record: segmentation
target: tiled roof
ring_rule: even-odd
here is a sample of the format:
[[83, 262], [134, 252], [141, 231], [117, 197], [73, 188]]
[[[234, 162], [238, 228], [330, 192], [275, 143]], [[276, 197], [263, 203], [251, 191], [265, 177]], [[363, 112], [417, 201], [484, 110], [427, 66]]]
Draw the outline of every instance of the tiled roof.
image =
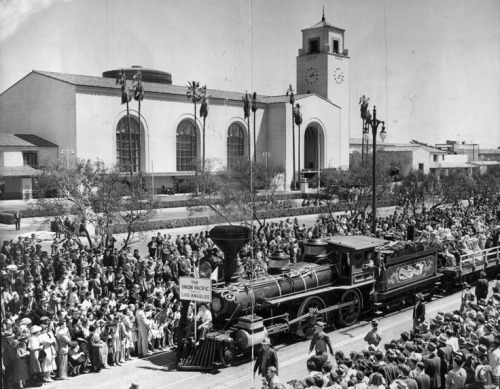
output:
[[[262, 97], [262, 102], [265, 103], [269, 104], [276, 103], [289, 103], [289, 96], [283, 95], [279, 96], [266, 96]], [[307, 97], [313, 95], [311, 94], [301, 94], [299, 95], [295, 95], [295, 100], [299, 100]]]
[[439, 149], [437, 149], [433, 147], [422, 145], [418, 145], [421, 147], [425, 150], [432, 153], [441, 154], [447, 154], [447, 152]]
[[400, 152], [411, 152], [418, 149], [420, 147], [418, 146], [407, 146], [409, 147], [403, 146], [396, 146], [394, 147], [390, 146], [386, 146], [381, 149], [381, 151]]
[[58, 146], [36, 135], [30, 134], [20, 134], [0, 133], [0, 146], [5, 147], [58, 147]]
[[500, 162], [496, 161], [470, 161], [469, 163], [473, 165], [500, 165]]
[[[120, 85], [116, 85], [116, 80], [112, 78], [108, 78], [100, 77], [49, 72], [35, 70], [32, 72], [58, 80], [74, 85], [91, 87], [104, 88], [119, 89]], [[182, 86], [147, 82], [143, 82], [145, 92], [179, 95], [186, 96], [187, 86]], [[224, 91], [215, 89], [207, 89], [207, 95], [213, 98], [219, 99], [236, 100], [241, 101], [245, 94], [241, 92]], [[266, 96], [258, 96], [257, 97], [258, 102], [265, 103]], [[128, 84], [132, 87], [132, 81]]]
[[412, 151], [420, 148], [430, 153], [441, 154], [447, 154], [447, 152], [441, 150], [426, 146], [417, 144], [410, 144], [406, 145], [402, 144], [397, 144], [399, 145], [393, 146], [388, 145], [387, 148], [386, 146], [387, 151]]
[[36, 146], [41, 147], [58, 147], [57, 145], [42, 138], [36, 135], [32, 134], [15, 134], [17, 137], [22, 139]]
[[344, 31], [346, 30], [332, 25], [324, 20], [321, 21], [312, 26], [302, 30], [302, 31], [312, 29], [320, 28], [325, 27], [333, 28]]
[[42, 173], [41, 172], [41, 171], [33, 168], [29, 166], [16, 166], [14, 167], [8, 166], [6, 167], [0, 167], [0, 176], [7, 177], [25, 177], [36, 176]]
[[0, 133], [0, 146], [15, 147], [36, 147], [33, 144], [25, 140], [18, 137], [14, 134], [6, 133]]

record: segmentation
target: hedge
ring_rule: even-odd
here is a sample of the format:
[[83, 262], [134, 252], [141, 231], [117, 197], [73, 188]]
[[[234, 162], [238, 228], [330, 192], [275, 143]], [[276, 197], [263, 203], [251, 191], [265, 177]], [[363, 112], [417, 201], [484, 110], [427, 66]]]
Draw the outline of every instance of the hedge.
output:
[[[183, 200], [176, 200], [162, 201], [157, 203], [158, 206], [154, 209], [177, 208], [201, 205], [200, 201], [196, 199], [185, 199]], [[38, 209], [32, 208], [20, 211], [23, 218], [27, 218], [46, 217], [55, 216], [45, 211]], [[299, 192], [297, 193], [287, 193], [275, 195], [276, 200], [279, 201], [287, 199], [298, 199], [302, 198], [302, 194]], [[13, 215], [5, 213], [0, 213], [0, 224], [14, 224]]]
[[[135, 224], [135, 231], [139, 232], [196, 226], [200, 226], [223, 223], [226, 223], [226, 219], [219, 216], [204, 216], [202, 217], [197, 217], [177, 219], [161, 220], [155, 220], [142, 222]], [[271, 210], [266, 212], [266, 219], [293, 217], [315, 214], [328, 214], [328, 206], [311, 206], [309, 207], [299, 207], [284, 209], [279, 209]], [[123, 224], [118, 224], [113, 227], [113, 233], [127, 233], [127, 225]], [[378, 201], [378, 207], [386, 207], [396, 205], [396, 203], [392, 200]], [[348, 207], [340, 207], [334, 211], [347, 211]], [[233, 222], [238, 222], [239, 220], [234, 219]]]
[[[225, 223], [225, 219], [219, 216], [205, 216], [201, 217], [195, 217], [175, 219], [155, 220], [135, 223], [135, 232], [144, 231], [157, 230], [187, 227], [192, 226]], [[328, 213], [328, 207], [324, 206], [311, 206], [309, 207], [299, 207], [271, 210], [266, 212], [266, 219], [285, 217], [293, 217], [314, 214]], [[45, 214], [35, 209], [22, 211], [23, 218], [36, 217], [47, 217], [52, 215]], [[0, 223], [5, 224], [14, 224], [13, 214], [0, 213]], [[377, 201], [378, 207], [383, 207], [397, 205], [397, 199], [393, 198]], [[113, 227], [113, 233], [127, 233], [127, 228], [126, 224], [118, 224]], [[282, 195], [281, 199], [292, 199], [301, 198], [301, 192]], [[190, 200], [184, 200], [174, 201], [175, 203], [183, 201], [183, 207], [187, 206], [187, 202], [192, 202], [191, 198]], [[335, 211], [347, 211], [348, 207], [340, 207]], [[163, 208], [171, 208], [169, 207], [160, 207]], [[163, 204], [171, 204], [167, 202]], [[239, 220], [232, 220], [235, 222]]]

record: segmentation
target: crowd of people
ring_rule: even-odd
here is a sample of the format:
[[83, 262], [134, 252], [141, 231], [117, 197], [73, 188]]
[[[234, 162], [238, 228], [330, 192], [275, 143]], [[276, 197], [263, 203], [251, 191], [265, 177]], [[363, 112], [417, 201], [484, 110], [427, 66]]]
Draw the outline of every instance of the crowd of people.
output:
[[[34, 234], [3, 242], [0, 252], [1, 284], [1, 315], [3, 384], [5, 388], [19, 388], [30, 385], [40, 385], [55, 378], [63, 379], [80, 374], [100, 371], [161, 349], [174, 349], [177, 343], [175, 335], [180, 318], [181, 303], [179, 299], [178, 277], [205, 275], [199, 265], [204, 259], [211, 263], [223, 256], [210, 239], [208, 231], [174, 236], [157, 232], [147, 244], [147, 255], [140, 256], [139, 250], [115, 247], [117, 240], [110, 236], [97, 247], [89, 249], [69, 237], [56, 237], [48, 250], [44, 250]], [[406, 239], [409, 224], [416, 227], [415, 241], [425, 240], [439, 244], [442, 252], [459, 253], [480, 248], [497, 246], [500, 232], [498, 204], [480, 203], [466, 208], [461, 206], [424, 211], [416, 217], [403, 210], [396, 211], [391, 216], [379, 218], [377, 235], [391, 239]], [[370, 234], [370, 215], [350, 219], [347, 213], [334, 217], [321, 217], [309, 228], [292, 218], [268, 223], [260, 231], [254, 226], [253, 239], [238, 253], [240, 276], [245, 277], [252, 268], [255, 275], [266, 272], [267, 256], [276, 250], [284, 250], [294, 262], [300, 255], [299, 241], [311, 238], [322, 238], [342, 234]]]
[[[342, 350], [334, 350], [328, 336], [323, 333], [324, 323], [320, 322], [316, 324], [316, 333], [311, 341], [310, 352], [315, 346], [316, 356], [307, 359], [305, 376], [291, 380], [283, 380], [279, 375], [278, 358], [270, 346], [266, 345], [260, 355], [257, 364], [263, 376], [263, 388], [276, 389], [292, 388], [296, 389], [313, 388], [346, 389], [351, 387], [356, 389], [461, 389], [498, 388], [500, 381], [500, 277], [490, 293], [487, 287], [485, 299], [482, 288], [473, 293], [470, 284], [464, 283], [461, 308], [450, 312], [439, 312], [434, 316], [401, 333], [398, 339], [383, 341], [383, 334], [378, 329], [378, 321], [373, 319], [372, 328], [364, 338], [367, 344], [365, 348], [347, 353]], [[262, 355], [273, 355], [269, 358], [264, 358], [268, 363], [262, 366]], [[332, 357], [328, 360], [328, 351]]]

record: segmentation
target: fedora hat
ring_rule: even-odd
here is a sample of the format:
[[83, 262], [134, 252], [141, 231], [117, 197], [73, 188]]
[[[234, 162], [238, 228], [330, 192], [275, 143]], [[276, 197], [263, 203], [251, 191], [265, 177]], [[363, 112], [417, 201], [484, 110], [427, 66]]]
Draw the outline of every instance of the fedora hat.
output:
[[325, 323], [321, 321], [318, 321], [315, 326], [315, 328], [324, 327], [325, 325]]

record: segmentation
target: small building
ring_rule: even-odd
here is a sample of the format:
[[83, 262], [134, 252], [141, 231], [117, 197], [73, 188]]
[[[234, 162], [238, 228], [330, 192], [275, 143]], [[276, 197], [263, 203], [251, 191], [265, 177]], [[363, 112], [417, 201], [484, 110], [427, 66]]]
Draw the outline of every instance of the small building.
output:
[[431, 173], [433, 169], [439, 168], [439, 164], [445, 162], [446, 152], [427, 146], [416, 144], [401, 144], [399, 145], [386, 145], [376, 149], [381, 152], [394, 154], [400, 156], [400, 160], [403, 161], [403, 165], [400, 171], [400, 175], [405, 176], [411, 171], [420, 171], [426, 174]]
[[33, 195], [33, 178], [40, 174], [40, 169], [46, 161], [58, 159], [58, 146], [36, 135], [30, 134], [22, 134], [0, 133], [0, 199], [31, 199]]
[[481, 149], [479, 150], [479, 154], [480, 160], [489, 161], [496, 161], [500, 162], [500, 148], [495, 148], [497, 149]]
[[479, 160], [479, 145], [474, 143], [470, 143], [448, 140], [447, 139], [445, 144], [437, 144], [434, 146], [438, 149], [448, 152], [448, 154], [461, 155], [467, 155], [467, 162]]

